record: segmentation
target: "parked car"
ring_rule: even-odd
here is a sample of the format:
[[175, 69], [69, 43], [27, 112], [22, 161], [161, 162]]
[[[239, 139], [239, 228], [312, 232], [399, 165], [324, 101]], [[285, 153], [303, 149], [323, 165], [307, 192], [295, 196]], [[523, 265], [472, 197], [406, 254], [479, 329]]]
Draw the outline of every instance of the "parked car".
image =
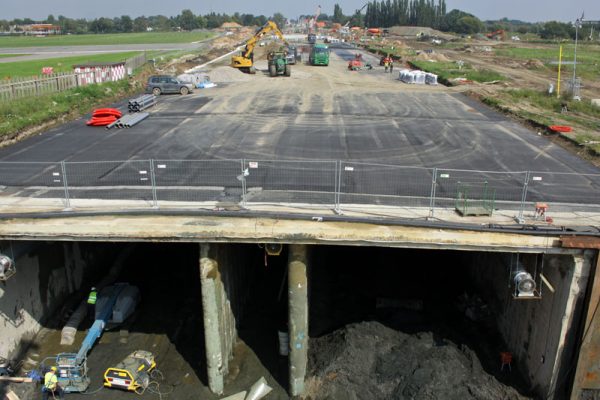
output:
[[156, 96], [160, 95], [164, 93], [178, 93], [185, 95], [192, 92], [194, 87], [192, 83], [185, 82], [179, 81], [176, 77], [168, 75], [156, 75], [149, 77], [145, 92], [154, 94]]

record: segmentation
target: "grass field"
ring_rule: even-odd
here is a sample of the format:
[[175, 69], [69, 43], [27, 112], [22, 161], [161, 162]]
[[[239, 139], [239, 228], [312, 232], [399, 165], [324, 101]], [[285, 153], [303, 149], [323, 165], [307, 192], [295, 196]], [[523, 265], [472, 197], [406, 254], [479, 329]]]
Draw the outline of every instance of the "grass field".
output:
[[93, 108], [99, 106], [106, 106], [115, 100], [130, 94], [135, 90], [140, 90], [131, 87], [128, 80], [121, 80], [116, 82], [111, 82], [100, 85], [94, 84], [73, 89], [60, 93], [19, 99], [8, 102], [0, 102], [0, 136], [12, 134], [68, 115], [76, 116], [88, 112]]
[[211, 37], [215, 34], [208, 32], [145, 32], [141, 33], [113, 34], [60, 35], [43, 37], [21, 36], [4, 36], [0, 37], [0, 48], [39, 47], [54, 46], [95, 45], [136, 44], [184, 43], [187, 43], [203, 40]]
[[[522, 60], [536, 59], [541, 61], [547, 66], [557, 71], [558, 66], [552, 62], [557, 62], [559, 58], [559, 44], [537, 47], [512, 47], [498, 46], [495, 50], [496, 55], [513, 59]], [[597, 79], [600, 72], [600, 46], [586, 43], [585, 42], [577, 46], [577, 75], [585, 79]], [[572, 63], [574, 59], [574, 44], [564, 44], [562, 58], [563, 62]], [[562, 64], [562, 71], [568, 74], [573, 71], [573, 64]]]
[[141, 53], [139, 52], [126, 52], [122, 53], [118, 53], [102, 54], [50, 59], [24, 61], [5, 63], [0, 63], [0, 79], [8, 79], [18, 77], [28, 77], [41, 75], [42, 67], [53, 67], [54, 72], [71, 72], [73, 65], [98, 62], [115, 62], [122, 61]]
[[18, 56], [23, 56], [27, 54], [17, 54], [19, 55], [11, 54], [0, 54], [0, 58], [6, 58]]
[[463, 66], [460, 70], [455, 62], [440, 62], [418, 61], [412, 61], [411, 64], [424, 71], [436, 74], [440, 82], [446, 84], [451, 84], [451, 80], [455, 78], [465, 78], [465, 79], [477, 82], [483, 82], [500, 81], [505, 80], [505, 77], [491, 70], [475, 70], [468, 64], [463, 65]]

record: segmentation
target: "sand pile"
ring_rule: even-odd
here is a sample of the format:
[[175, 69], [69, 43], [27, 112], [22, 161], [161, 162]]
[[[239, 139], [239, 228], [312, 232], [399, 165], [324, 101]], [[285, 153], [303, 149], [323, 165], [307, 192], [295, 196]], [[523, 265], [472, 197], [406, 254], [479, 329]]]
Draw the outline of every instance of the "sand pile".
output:
[[351, 325], [323, 337], [311, 340], [309, 358], [310, 378], [308, 382], [308, 392], [312, 399], [391, 400], [487, 400], [495, 399], [512, 400], [527, 400], [514, 389], [502, 384], [484, 371], [475, 353], [464, 345], [459, 346], [449, 341], [435, 337], [431, 332], [408, 335], [389, 328], [377, 322], [364, 322]]
[[217, 83], [242, 82], [251, 81], [252, 77], [244, 73], [238, 69], [227, 66], [222, 66], [216, 68], [212, 70], [208, 73], [212, 82]]
[[535, 59], [531, 59], [527, 61], [524, 66], [529, 69], [535, 69], [542, 68], [544, 67], [544, 63], [542, 61]]

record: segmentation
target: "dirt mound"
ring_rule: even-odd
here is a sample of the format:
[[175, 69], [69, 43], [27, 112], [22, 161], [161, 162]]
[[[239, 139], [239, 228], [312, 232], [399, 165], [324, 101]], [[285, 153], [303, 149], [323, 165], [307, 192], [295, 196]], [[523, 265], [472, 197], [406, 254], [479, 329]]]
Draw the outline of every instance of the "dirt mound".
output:
[[209, 71], [208, 73], [212, 82], [218, 83], [239, 82], [243, 82], [251, 80], [251, 76], [242, 72], [238, 69], [227, 66], [221, 66]]
[[542, 61], [535, 59], [531, 59], [527, 61], [524, 66], [529, 69], [537, 69], [542, 68], [544, 67], [544, 63]]
[[452, 40], [456, 36], [446, 33], [427, 27], [401, 26], [395, 26], [390, 28], [389, 29], [389, 34], [394, 35], [408, 37], [417, 37], [417, 35], [423, 34], [432, 37], [436, 37], [441, 38], [445, 40]]
[[223, 29], [237, 29], [242, 27], [243, 26], [235, 22], [226, 22], [222, 24], [220, 28]]
[[419, 400], [482, 400], [486, 399], [525, 400], [516, 390], [500, 383], [484, 371], [475, 353], [466, 346], [459, 346], [449, 341], [437, 338], [430, 332], [408, 335], [389, 328], [377, 322], [365, 322], [351, 325], [323, 337], [311, 340], [309, 359], [311, 376], [308, 385], [308, 393], [312, 399]]
[[432, 52], [427, 53], [425, 52], [421, 52], [414, 58], [417, 60], [424, 61], [445, 62], [450, 62], [451, 60], [443, 54]]

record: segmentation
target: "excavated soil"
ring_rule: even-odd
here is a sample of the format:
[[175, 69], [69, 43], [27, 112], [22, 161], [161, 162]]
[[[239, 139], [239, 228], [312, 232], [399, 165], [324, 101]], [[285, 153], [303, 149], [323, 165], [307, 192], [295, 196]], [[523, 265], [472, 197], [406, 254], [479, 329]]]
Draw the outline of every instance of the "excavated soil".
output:
[[473, 350], [464, 345], [459, 346], [448, 340], [438, 337], [430, 332], [407, 334], [389, 328], [377, 322], [363, 322], [349, 325], [328, 335], [311, 341], [309, 358], [310, 378], [308, 385], [308, 393], [311, 399], [384, 400], [489, 400], [493, 399], [514, 400], [528, 400], [511, 387], [506, 386], [484, 371], [480, 362]]

